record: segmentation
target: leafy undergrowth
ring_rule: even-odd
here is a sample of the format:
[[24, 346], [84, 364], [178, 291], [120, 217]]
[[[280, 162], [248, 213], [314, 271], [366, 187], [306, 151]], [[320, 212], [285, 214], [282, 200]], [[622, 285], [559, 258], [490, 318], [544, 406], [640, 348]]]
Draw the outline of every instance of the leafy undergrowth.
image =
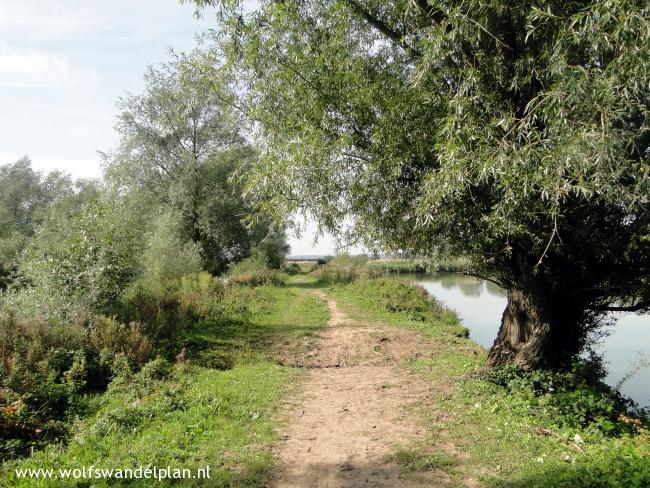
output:
[[417, 408], [431, 431], [429, 441], [402, 449], [396, 455], [404, 470], [444, 470], [460, 484], [474, 482], [484, 486], [533, 487], [650, 487], [650, 436], [642, 420], [632, 414], [634, 407], [601, 382], [603, 371], [593, 362], [577, 363], [571, 371], [558, 372], [544, 371], [525, 372], [510, 368], [488, 372], [482, 370], [486, 357], [486, 350], [458, 334], [460, 326], [457, 318], [434, 302], [428, 309], [422, 304], [420, 288], [392, 280], [359, 280], [347, 285], [332, 286], [329, 291], [348, 314], [359, 319], [379, 320], [390, 325], [413, 328], [435, 339], [439, 345], [432, 358], [413, 358], [403, 365], [430, 381], [435, 392], [431, 404]]
[[[257, 288], [240, 287], [231, 301], [230, 322], [200, 321], [187, 333], [183, 350], [173, 363], [161, 358], [149, 362], [137, 373], [126, 372], [112, 381], [106, 393], [90, 399], [92, 414], [77, 420], [72, 428], [72, 436], [67, 444], [53, 444], [25, 459], [4, 463], [0, 480], [0, 486], [24, 487], [41, 486], [151, 486], [152, 479], [37, 480], [33, 478], [16, 479], [15, 469], [105, 468], [169, 467], [189, 470], [194, 476], [199, 468], [210, 467], [210, 479], [163, 480], [156, 486], [265, 486], [273, 460], [269, 448], [276, 438], [275, 411], [300, 371], [280, 366], [266, 350], [271, 342], [290, 344], [324, 326], [328, 316], [326, 305], [303, 290], [294, 288], [262, 286]], [[236, 303], [244, 304], [238, 312]]]

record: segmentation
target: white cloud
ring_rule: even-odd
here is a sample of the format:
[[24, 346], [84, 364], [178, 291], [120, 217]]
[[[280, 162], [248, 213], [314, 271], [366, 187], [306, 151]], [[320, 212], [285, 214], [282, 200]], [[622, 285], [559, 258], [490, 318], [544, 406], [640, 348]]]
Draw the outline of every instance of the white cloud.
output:
[[72, 83], [72, 75], [68, 57], [60, 54], [42, 52], [34, 50], [14, 48], [6, 43], [0, 42], [0, 87], [17, 88], [54, 87], [63, 86]]
[[93, 178], [99, 178], [101, 175], [101, 170], [99, 158], [94, 159], [72, 158], [65, 156], [57, 158], [51, 157], [36, 156], [30, 156], [34, 168], [47, 172], [55, 170], [61, 170], [71, 173], [74, 177]]
[[26, 156], [31, 160], [33, 169], [47, 172], [59, 170], [70, 173], [73, 177], [92, 178], [99, 178], [101, 174], [100, 162], [98, 157], [93, 158], [72, 158], [68, 156], [55, 157], [36, 155], [24, 152], [22, 153], [8, 153], [0, 154], [0, 165], [13, 163], [22, 157]]
[[51, 40], [61, 37], [67, 37], [71, 34], [94, 29], [105, 19], [96, 14], [92, 15], [92, 6], [81, 4], [77, 1], [72, 4], [68, 1], [44, 0], [2, 0], [0, 7], [0, 26], [4, 35], [11, 35], [17, 33], [27, 34], [25, 39], [32, 42], [47, 39]]

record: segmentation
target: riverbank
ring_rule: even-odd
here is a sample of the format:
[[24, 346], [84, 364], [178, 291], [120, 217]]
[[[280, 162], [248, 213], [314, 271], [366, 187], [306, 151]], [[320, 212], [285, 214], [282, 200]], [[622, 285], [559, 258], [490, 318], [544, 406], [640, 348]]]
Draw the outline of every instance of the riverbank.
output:
[[340, 307], [352, 316], [415, 330], [436, 341], [437, 346], [429, 357], [413, 357], [401, 365], [429, 381], [433, 392], [430, 403], [420, 405], [419, 414], [428, 426], [429, 439], [402, 447], [397, 452], [406, 470], [444, 470], [456, 484], [467, 485], [467, 479], [475, 480], [477, 486], [538, 486], [542, 487], [645, 486], [650, 480], [650, 451], [648, 430], [629, 429], [637, 420], [614, 414], [615, 408], [607, 388], [592, 382], [595, 378], [586, 370], [560, 375], [539, 373], [521, 374], [511, 369], [487, 377], [482, 370], [487, 352], [485, 348], [459, 335], [447, 320], [433, 319], [424, 320], [410, 309], [397, 311], [394, 303], [377, 300], [377, 295], [384, 296], [385, 288], [393, 288], [395, 280], [379, 280], [371, 285], [335, 285], [327, 291], [337, 299]]
[[395, 274], [424, 273], [451, 272], [464, 273], [467, 269], [469, 264], [466, 258], [458, 257], [460, 258], [428, 259], [379, 259], [367, 261], [366, 266], [370, 269], [377, 272]]
[[[209, 465], [212, 469], [211, 480], [162, 481], [158, 486], [266, 486], [271, 479], [280, 487], [287, 464], [308, 458], [308, 448], [329, 442], [325, 431], [302, 432], [302, 415], [311, 415], [314, 422], [330, 422], [334, 432], [350, 414], [375, 418], [381, 435], [373, 435], [373, 425], [362, 431], [350, 430], [341, 443], [331, 443], [334, 449], [353, 449], [334, 455], [327, 474], [348, 487], [362, 486], [369, 468], [389, 469], [391, 486], [416, 486], [416, 480], [435, 480], [431, 486], [646, 486], [650, 481], [648, 431], [637, 425], [638, 420], [621, 415], [613, 398], [589, 379], [588, 370], [558, 375], [538, 373], [523, 375], [511, 369], [486, 377], [481, 370], [487, 351], [468, 338], [456, 315], [427, 297], [420, 288], [392, 278], [363, 279], [345, 283], [321, 283], [314, 273], [301, 272], [293, 275], [286, 286], [263, 286], [247, 289], [245, 298], [251, 313], [244, 322], [192, 331], [192, 341], [203, 343], [203, 366], [178, 358], [174, 364], [154, 360], [132, 378], [110, 385], [108, 392], [93, 400], [92, 413], [78, 420], [68, 445], [52, 445], [26, 459], [4, 464], [0, 486], [37, 486], [33, 480], [10, 479], [14, 468], [118, 467], [152, 465], [196, 469]], [[354, 376], [355, 365], [379, 382], [357, 390], [355, 382], [345, 383], [346, 374]], [[310, 400], [330, 384], [345, 384], [340, 388], [329, 388], [317, 411]], [[150, 486], [150, 480], [113, 481], [111, 485]], [[282, 450], [293, 438], [303, 438], [297, 452]], [[43, 482], [40, 486], [74, 486], [82, 481], [65, 483], [58, 481]], [[389, 429], [392, 417], [404, 419], [404, 427]], [[409, 403], [400, 389], [413, 385]], [[387, 424], [379, 424], [379, 411], [386, 411]], [[357, 452], [367, 463], [355, 462]], [[346, 338], [341, 343], [332, 334]]]

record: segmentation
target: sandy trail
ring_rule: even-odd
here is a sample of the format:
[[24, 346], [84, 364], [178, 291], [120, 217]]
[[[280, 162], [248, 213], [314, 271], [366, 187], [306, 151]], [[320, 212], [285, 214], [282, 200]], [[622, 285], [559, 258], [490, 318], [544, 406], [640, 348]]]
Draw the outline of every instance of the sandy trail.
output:
[[417, 403], [427, 402], [431, 395], [430, 386], [397, 364], [406, 358], [430, 356], [435, 346], [416, 332], [353, 321], [339, 309], [336, 302], [319, 290], [316, 295], [327, 302], [331, 316], [327, 327], [311, 345], [311, 350], [288, 359], [287, 363], [311, 369], [299, 395], [288, 408], [286, 434], [275, 450], [280, 466], [270, 485], [275, 488], [340, 487], [402, 487], [441, 486], [451, 482], [443, 471], [404, 472], [394, 457], [398, 447], [425, 438], [425, 428], [409, 407]]

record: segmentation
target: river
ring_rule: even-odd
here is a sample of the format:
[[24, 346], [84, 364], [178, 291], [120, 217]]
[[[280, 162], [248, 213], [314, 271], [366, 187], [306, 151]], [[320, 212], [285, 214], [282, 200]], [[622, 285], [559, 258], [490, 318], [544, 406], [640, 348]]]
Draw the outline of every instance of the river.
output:
[[[405, 276], [421, 285], [433, 296], [458, 313], [463, 323], [470, 331], [470, 338], [487, 348], [491, 346], [497, 334], [502, 313], [506, 305], [505, 291], [492, 283], [472, 277], [455, 273], [439, 273], [434, 275], [410, 274]], [[618, 319], [610, 334], [598, 344], [597, 351], [603, 355], [608, 370], [607, 383], [614, 386], [629, 372], [633, 369], [640, 354], [650, 358], [650, 315], [617, 314]], [[621, 386], [621, 392], [643, 406], [650, 406], [650, 368], [646, 367], [637, 372]]]

